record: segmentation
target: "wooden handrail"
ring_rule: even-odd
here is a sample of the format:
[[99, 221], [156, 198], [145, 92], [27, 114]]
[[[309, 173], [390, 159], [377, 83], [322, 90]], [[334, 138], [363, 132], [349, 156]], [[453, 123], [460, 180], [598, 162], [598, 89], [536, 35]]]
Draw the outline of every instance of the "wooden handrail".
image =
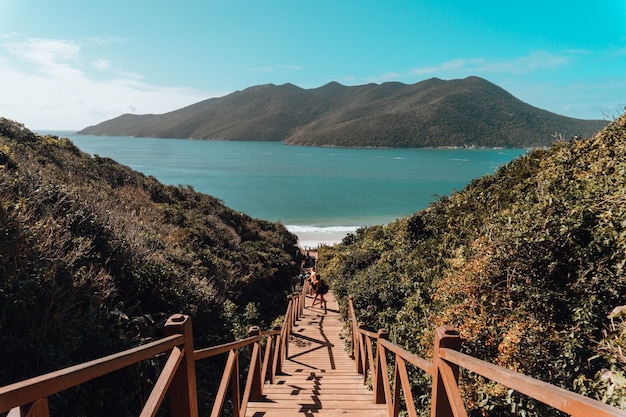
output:
[[[49, 417], [47, 397], [67, 389], [169, 351], [169, 356], [140, 415], [140, 417], [155, 416], [166, 394], [170, 395], [172, 417], [198, 417], [195, 366], [194, 362], [229, 352], [229, 357], [224, 372], [223, 383], [218, 390], [218, 407], [214, 406], [213, 415], [219, 416], [229, 384], [236, 410], [233, 415], [244, 415], [248, 401], [261, 399], [264, 380], [274, 382], [276, 373], [280, 371], [283, 359], [287, 356], [288, 341], [293, 327], [302, 314], [306, 297], [306, 283], [302, 292], [291, 297], [286, 312], [284, 325], [262, 333], [257, 327], [251, 328], [251, 336], [241, 340], [194, 351], [190, 317], [179, 314], [174, 315], [166, 322], [164, 338], [138, 347], [5, 386], [0, 388], [0, 414], [20, 406], [20, 414], [35, 417]], [[239, 375], [238, 350], [252, 345], [251, 359], [244, 392], [239, 393]], [[265, 353], [261, 362], [261, 337], [267, 337]]]
[[[228, 357], [212, 409], [211, 416], [218, 417], [221, 413], [229, 387], [231, 392], [233, 407], [233, 412], [235, 416], [244, 414], [249, 401], [261, 399], [262, 391], [262, 385], [268, 368], [262, 366], [260, 360], [260, 342], [262, 333], [257, 326], [251, 328], [249, 332], [251, 336], [244, 339], [212, 347], [196, 350], [194, 354], [195, 362], [222, 354], [228, 353]], [[240, 392], [239, 383], [239, 350], [252, 345], [252, 352], [246, 380], [246, 384], [243, 393]], [[279, 330], [278, 331], [264, 332], [268, 337], [266, 349], [266, 356], [271, 352], [272, 340], [278, 336]], [[273, 381], [273, 374], [269, 379]]]
[[30, 403], [99, 377], [154, 356], [168, 351], [181, 344], [184, 340], [182, 335], [173, 335], [138, 347], [56, 371], [15, 383], [4, 387], [0, 387], [0, 412], [4, 412], [16, 407]]
[[407, 362], [408, 362], [424, 371], [430, 375], [432, 375], [434, 371], [434, 365], [430, 362], [384, 339], [382, 339], [377, 342], [385, 347], [386, 351], [395, 354], [395, 356], [400, 358]]
[[[47, 398], [51, 395], [141, 361], [169, 352], [169, 357], [141, 413], [141, 417], [155, 417], [166, 394], [170, 395], [171, 413], [173, 417], [198, 417], [196, 386], [195, 362], [228, 352], [228, 357], [211, 415], [220, 416], [229, 387], [233, 401], [233, 416], [244, 415], [249, 401], [259, 400], [262, 395], [264, 380], [273, 383], [275, 374], [280, 370], [282, 361], [288, 355], [287, 348], [292, 329], [300, 318], [306, 301], [306, 285], [301, 293], [290, 297], [283, 326], [269, 331], [261, 332], [258, 327], [251, 328], [249, 338], [204, 349], [194, 350], [190, 318], [182, 315], [174, 315], [167, 321], [165, 329], [166, 337], [139, 347], [16, 383], [0, 388], [0, 414], [19, 406], [21, 415], [35, 417], [50, 417]], [[481, 360], [459, 352], [461, 340], [456, 329], [443, 327], [436, 329], [432, 363], [390, 342], [386, 331], [382, 329], [375, 333], [367, 330], [356, 318], [351, 297], [348, 310], [352, 339], [352, 355], [365, 383], [371, 371], [375, 402], [387, 404], [388, 416], [397, 416], [400, 411], [400, 400], [403, 393], [408, 416], [417, 416], [407, 369], [407, 363], [419, 368], [432, 377], [431, 417], [467, 417], [458, 385], [459, 369], [462, 368], [507, 386], [519, 392], [575, 417], [626, 417], [626, 412], [606, 404]], [[239, 349], [251, 347], [250, 363], [243, 393], [239, 389], [240, 370], [239, 361]], [[389, 379], [389, 356], [393, 357], [393, 384]], [[261, 337], [267, 337], [264, 355], [261, 351]]]
[[[407, 362], [426, 372], [432, 379], [431, 417], [463, 417], [467, 416], [458, 384], [459, 368], [463, 368], [504, 385], [574, 417], [626, 417], [626, 412], [601, 402], [516, 372], [498, 366], [459, 352], [461, 339], [457, 331], [449, 327], [441, 327], [436, 329], [433, 357], [433, 363], [409, 352], [387, 340], [388, 332], [381, 330], [377, 333], [365, 330], [362, 323], [357, 322], [352, 298], [348, 297], [348, 318], [350, 322], [352, 356], [355, 360], [358, 372], [364, 375], [364, 384], [371, 369], [373, 378], [374, 402], [388, 404], [388, 416], [398, 417], [401, 393], [404, 394], [407, 415], [417, 417], [406, 366]], [[389, 364], [387, 358], [391, 353], [394, 358], [394, 373], [393, 390], [388, 377]], [[373, 358], [372, 343], [376, 343], [376, 357]]]
[[[194, 351], [194, 357], [196, 361], [223, 354], [228, 352], [228, 356], [211, 414], [212, 417], [217, 417], [221, 414], [228, 390], [231, 392], [234, 416], [245, 415], [248, 401], [258, 401], [262, 396], [264, 380], [274, 383], [276, 373], [280, 371], [283, 360], [288, 356], [288, 343], [292, 329], [296, 322], [301, 316], [305, 298], [301, 296], [304, 292], [290, 296], [282, 327], [276, 327], [272, 330], [261, 332], [257, 326], [250, 329], [250, 337], [221, 345], [202, 349]], [[252, 346], [250, 365], [247, 372], [245, 387], [243, 393], [240, 392], [239, 383], [239, 349]], [[261, 336], [267, 336], [267, 341], [264, 354], [261, 353]]]
[[200, 349], [194, 351], [194, 359], [197, 361], [228, 352], [232, 350], [237, 350], [244, 347], [248, 346], [252, 344], [257, 340], [257, 336], [253, 336], [247, 338], [232, 342], [212, 347]]
[[454, 350], [444, 348], [440, 350], [440, 357], [445, 361], [455, 364], [484, 377], [510, 387], [521, 393], [538, 400], [550, 406], [573, 416], [586, 416], [603, 417], [624, 416], [626, 413], [609, 405], [567, 390], [499, 366], [481, 360]]

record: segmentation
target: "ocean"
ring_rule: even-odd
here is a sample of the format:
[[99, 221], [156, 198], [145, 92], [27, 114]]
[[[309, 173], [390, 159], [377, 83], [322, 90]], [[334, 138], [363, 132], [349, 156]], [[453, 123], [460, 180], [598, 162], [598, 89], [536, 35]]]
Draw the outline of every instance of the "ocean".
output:
[[287, 146], [279, 142], [243, 142], [96, 136], [79, 135], [69, 132], [50, 131], [41, 133], [68, 137], [84, 152], [110, 158], [167, 184], [192, 186], [195, 190], [221, 199], [227, 206], [256, 218], [280, 222], [299, 237], [300, 246], [315, 247], [320, 244], [333, 244], [360, 227], [388, 223], [395, 219], [413, 214], [440, 197], [461, 189], [473, 179], [492, 173], [499, 167], [527, 151], [522, 149], [355, 149]]

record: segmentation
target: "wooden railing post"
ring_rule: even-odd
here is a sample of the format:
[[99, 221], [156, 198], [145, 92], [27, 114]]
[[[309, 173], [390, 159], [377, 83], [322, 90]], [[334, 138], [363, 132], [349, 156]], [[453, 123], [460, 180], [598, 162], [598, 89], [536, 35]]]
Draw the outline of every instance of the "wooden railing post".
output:
[[230, 379], [231, 399], [233, 406], [233, 417], [241, 417], [241, 403], [240, 380], [239, 355], [239, 349], [235, 349], [231, 351], [234, 355], [234, 365], [231, 370]]
[[250, 372], [253, 372], [252, 381], [250, 389], [250, 401], [258, 401], [261, 399], [262, 393], [263, 378], [261, 374], [262, 373], [261, 358], [260, 351], [261, 353], [261, 341], [260, 328], [257, 326], [252, 326], [249, 330], [249, 336], [257, 336], [257, 341], [253, 344], [251, 359], [254, 363], [250, 363]]
[[281, 363], [283, 358], [289, 358], [289, 344], [290, 336], [292, 329], [293, 306], [292, 297], [290, 294], [287, 298], [288, 298], [288, 305], [287, 312], [285, 316], [285, 321], [283, 329], [283, 334], [281, 350], [282, 355], [281, 356]]
[[301, 318], [303, 316], [305, 307], [306, 305], [306, 293], [308, 284], [308, 280], [305, 280], [301, 289], [300, 296], [300, 311], [299, 313]]
[[[268, 336], [266, 344], [266, 352], [265, 350], [262, 378], [262, 382], [264, 385], [265, 379], [268, 379], [270, 384], [274, 384], [276, 373], [281, 371], [279, 364], [279, 357], [278, 357], [280, 350], [278, 345], [280, 340], [280, 334], [281, 326], [277, 324], [273, 327], [273, 331], [278, 331], [278, 335], [272, 335]], [[266, 377], [268, 368], [269, 370], [269, 377]]]
[[292, 295], [291, 299], [292, 307], [292, 319], [291, 323], [292, 327], [296, 327], [297, 326], [297, 322], [300, 318], [299, 313], [299, 299], [296, 295]]
[[177, 334], [182, 334], [184, 337], [184, 354], [183, 361], [178, 368], [174, 375], [169, 391], [172, 417], [198, 417], [198, 407], [196, 385], [196, 378], [192, 326], [191, 319], [187, 316], [180, 314], [175, 314], [168, 319], [165, 325], [164, 331], [166, 336]]
[[385, 329], [379, 329], [377, 336], [376, 353], [375, 377], [373, 381], [375, 401], [376, 404], [382, 404], [386, 403], [385, 388], [389, 383], [388, 379], [387, 360], [385, 348], [378, 341], [382, 339], [388, 340], [389, 336], [389, 332]]
[[275, 337], [274, 342], [274, 347], [272, 359], [272, 368], [271, 373], [273, 378], [278, 374], [282, 373], [282, 356], [281, 358], [282, 352], [282, 327], [281, 332]]
[[[439, 348], [448, 348], [454, 350], [460, 350], [461, 342], [460, 336], [457, 330], [452, 327], [447, 326], [437, 328], [435, 334], [433, 357], [434, 368], [432, 378], [431, 417], [454, 417], [452, 401], [447, 392], [444, 384], [444, 380], [450, 384], [454, 383], [454, 388], [458, 391], [459, 365], [450, 364], [441, 359], [439, 352]], [[453, 382], [448, 380], [453, 378]]]
[[300, 318], [300, 299], [299, 295], [294, 293], [292, 299], [293, 304], [294, 302], [293, 326], [295, 327], [297, 326], [297, 322]]
[[277, 350], [274, 357], [275, 365], [273, 368], [276, 370], [276, 373], [280, 373], [282, 370], [282, 361], [288, 357], [288, 350], [292, 324], [291, 321], [293, 304], [292, 301], [292, 297], [291, 295], [287, 297], [288, 299], [288, 305], [280, 335], [278, 337], [276, 342], [276, 346]]
[[356, 320], [354, 316], [353, 309], [353, 296], [349, 295], [348, 298], [348, 320], [350, 325], [351, 337], [351, 349], [350, 358], [354, 360], [355, 358], [355, 341], [357, 331]]
[[47, 397], [35, 401], [27, 405], [20, 406], [19, 408], [20, 414], [19, 412], [20, 417], [48, 417], [50, 416]]
[[362, 374], [366, 372], [365, 368], [367, 368], [365, 364], [367, 360], [367, 355], [362, 348], [363, 337], [359, 331], [365, 327], [365, 322], [358, 322], [356, 330], [353, 335], [353, 339], [354, 347], [353, 346], [354, 354], [354, 358], [356, 363], [357, 373]]

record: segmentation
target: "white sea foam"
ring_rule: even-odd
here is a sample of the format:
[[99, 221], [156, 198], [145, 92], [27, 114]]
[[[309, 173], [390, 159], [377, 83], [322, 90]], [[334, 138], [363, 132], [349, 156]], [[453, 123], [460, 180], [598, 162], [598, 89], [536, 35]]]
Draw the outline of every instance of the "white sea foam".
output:
[[353, 233], [361, 226], [326, 226], [304, 225], [286, 225], [286, 228], [291, 232], [298, 236], [298, 244], [302, 247], [317, 247], [323, 245], [332, 245], [340, 243], [347, 234]]
[[325, 226], [305, 225], [286, 225], [286, 228], [291, 232], [296, 234], [299, 233], [326, 233], [330, 234], [341, 233], [352, 233], [356, 231], [360, 226], [331, 226], [323, 227]]

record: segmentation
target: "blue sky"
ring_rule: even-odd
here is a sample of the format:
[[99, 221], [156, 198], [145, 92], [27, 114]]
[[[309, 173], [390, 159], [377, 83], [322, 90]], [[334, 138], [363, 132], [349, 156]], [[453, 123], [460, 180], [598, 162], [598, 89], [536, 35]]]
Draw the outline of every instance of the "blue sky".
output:
[[452, 79], [476, 75], [497, 84], [525, 102], [562, 115], [590, 119], [612, 119], [622, 114], [626, 105], [626, 0], [554, 0], [514, 2], [429, 0], [403, 1], [335, 0], [219, 0], [149, 0], [0, 0], [0, 116], [17, 120], [32, 129], [78, 129], [127, 113], [163, 113], [212, 97], [222, 96], [254, 85], [292, 83], [304, 88], [317, 88], [331, 81], [352, 85], [390, 81], [413, 83], [434, 77]]

